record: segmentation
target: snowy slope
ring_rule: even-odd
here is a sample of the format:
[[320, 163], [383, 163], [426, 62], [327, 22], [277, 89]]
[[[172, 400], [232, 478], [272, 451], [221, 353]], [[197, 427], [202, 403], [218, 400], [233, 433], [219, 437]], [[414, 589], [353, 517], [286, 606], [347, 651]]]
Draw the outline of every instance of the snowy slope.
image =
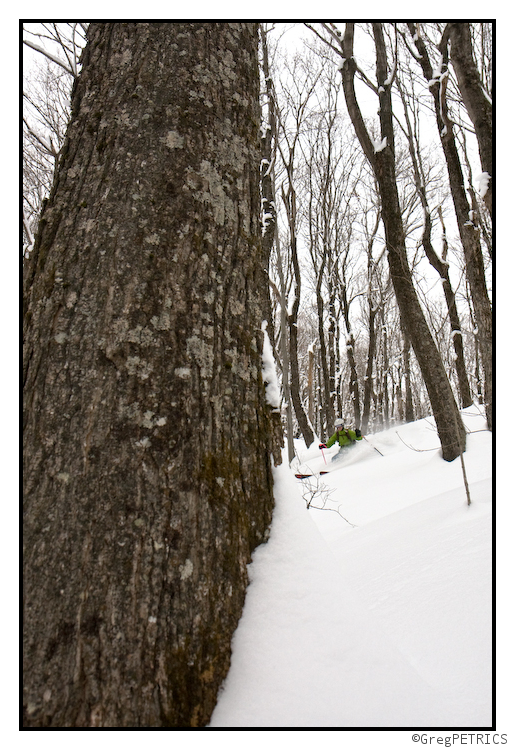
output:
[[[463, 414], [470, 433], [465, 460], [473, 505], [467, 507], [460, 462], [446, 463], [440, 458], [432, 420], [424, 420], [368, 437], [384, 456], [361, 442], [340, 466], [318, 480], [331, 493], [326, 506], [341, 512], [307, 510], [302, 495], [311, 484], [296, 480], [286, 462], [275, 470], [276, 507], [269, 542], [256, 550], [249, 571], [251, 580], [242, 618], [234, 637], [231, 668], [210, 723], [210, 727], [489, 727], [491, 722], [491, 437], [477, 408], [472, 407]], [[317, 447], [301, 451], [294, 471], [326, 467]], [[325, 452], [328, 462], [335, 449]]]

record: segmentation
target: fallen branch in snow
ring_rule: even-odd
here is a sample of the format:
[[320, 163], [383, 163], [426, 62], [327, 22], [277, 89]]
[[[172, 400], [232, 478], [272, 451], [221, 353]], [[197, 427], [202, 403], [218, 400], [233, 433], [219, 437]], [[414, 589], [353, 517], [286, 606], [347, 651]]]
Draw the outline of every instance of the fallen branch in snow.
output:
[[[341, 505], [336, 508], [326, 507], [326, 505], [330, 498], [330, 495], [336, 490], [334, 488], [330, 490], [320, 479], [320, 477], [315, 475], [307, 481], [305, 485], [306, 488], [303, 494], [303, 499], [305, 500], [307, 509], [315, 509], [336, 512], [345, 521], [351, 526], [355, 528], [355, 524], [351, 523], [348, 519], [344, 517], [340, 511]], [[321, 505], [314, 505], [312, 501], [319, 500], [321, 501]]]

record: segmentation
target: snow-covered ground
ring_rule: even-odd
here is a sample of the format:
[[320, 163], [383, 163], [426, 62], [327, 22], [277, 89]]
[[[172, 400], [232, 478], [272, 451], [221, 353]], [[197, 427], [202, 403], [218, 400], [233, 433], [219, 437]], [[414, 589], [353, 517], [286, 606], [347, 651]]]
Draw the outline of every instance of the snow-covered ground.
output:
[[[396, 427], [358, 443], [340, 463], [329, 461], [338, 449], [324, 451], [327, 467], [316, 444], [308, 450], [298, 441], [298, 460], [289, 469], [286, 459], [275, 471], [276, 508], [269, 541], [255, 551], [249, 570], [251, 580], [242, 617], [234, 638], [231, 668], [210, 723], [210, 728], [326, 728], [388, 728], [392, 727], [485, 728], [492, 726], [492, 652], [491, 437], [479, 408], [472, 407], [463, 413], [468, 434], [465, 463], [472, 503], [467, 504], [460, 459], [448, 464], [441, 458], [432, 418]], [[296, 480], [294, 471], [309, 472], [327, 468], [332, 472], [314, 480]], [[306, 509], [305, 498], [318, 488], [312, 505], [326, 501], [326, 510]]]

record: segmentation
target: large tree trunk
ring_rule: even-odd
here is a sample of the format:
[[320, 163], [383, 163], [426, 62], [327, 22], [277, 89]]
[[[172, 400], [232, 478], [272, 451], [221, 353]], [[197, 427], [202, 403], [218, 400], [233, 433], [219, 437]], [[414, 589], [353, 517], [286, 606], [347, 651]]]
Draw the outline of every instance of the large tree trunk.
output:
[[257, 25], [253, 23], [93, 23], [72, 102], [72, 117], [57, 176], [32, 254], [26, 301], [24, 434], [25, 528], [24, 724], [29, 727], [193, 727], [207, 724], [229, 665], [231, 637], [242, 612], [251, 550], [264, 539], [272, 516], [271, 419], [261, 374], [261, 322], [268, 317], [267, 263], [260, 241], [259, 136]]
[[451, 461], [465, 449], [465, 431], [443, 363], [424, 316], [415, 290], [406, 252], [404, 231], [398, 196], [395, 168], [395, 156], [394, 135], [391, 99], [391, 79], [388, 75], [386, 53], [381, 24], [373, 24], [377, 56], [377, 74], [382, 144], [380, 148], [375, 148], [366, 129], [356, 98], [354, 87], [354, 76], [356, 65], [353, 55], [353, 23], [347, 23], [343, 43], [344, 62], [342, 72], [344, 91], [350, 116], [365, 154], [373, 167], [380, 191], [382, 217], [388, 250], [388, 259], [390, 274], [400, 312], [402, 328], [410, 340], [418, 361], [431, 404], [445, 460]]
[[446, 28], [449, 34], [451, 45], [451, 58], [458, 82], [461, 94], [476, 133], [483, 172], [487, 173], [490, 177], [484, 199], [487, 209], [492, 215], [492, 183], [494, 175], [493, 168], [493, 111], [492, 102], [486, 93], [482, 84], [480, 75], [474, 59], [470, 23], [458, 22], [460, 23], [449, 23]]

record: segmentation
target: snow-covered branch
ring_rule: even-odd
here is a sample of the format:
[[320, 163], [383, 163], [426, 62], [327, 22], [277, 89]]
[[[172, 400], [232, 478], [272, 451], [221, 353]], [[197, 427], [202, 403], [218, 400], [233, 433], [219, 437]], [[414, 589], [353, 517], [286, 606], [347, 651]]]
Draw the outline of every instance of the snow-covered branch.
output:
[[58, 56], [54, 55], [39, 45], [27, 39], [24, 39], [23, 42], [25, 45], [36, 51], [40, 53], [50, 60], [58, 65], [63, 68], [66, 72], [75, 77], [76, 74], [69, 63], [59, 58]]

